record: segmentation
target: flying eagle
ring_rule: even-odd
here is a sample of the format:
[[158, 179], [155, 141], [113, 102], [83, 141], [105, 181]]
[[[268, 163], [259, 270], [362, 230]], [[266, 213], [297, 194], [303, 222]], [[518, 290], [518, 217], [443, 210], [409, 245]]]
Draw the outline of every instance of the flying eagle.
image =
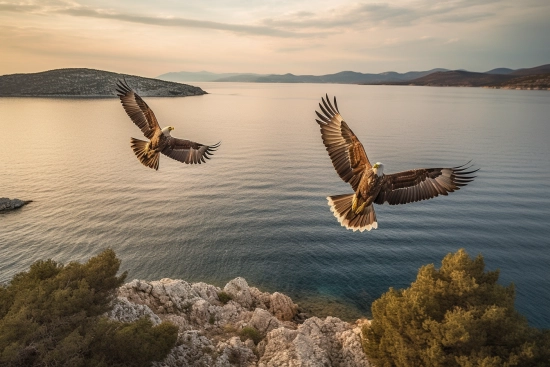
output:
[[373, 204], [383, 204], [387, 202], [391, 205], [404, 204], [429, 199], [452, 192], [472, 181], [476, 177], [471, 175], [478, 169], [469, 171], [467, 165], [448, 168], [423, 168], [405, 171], [392, 174], [384, 174], [384, 165], [378, 162], [373, 165], [369, 162], [362, 144], [339, 113], [335, 97], [333, 107], [327, 95], [319, 104], [322, 114], [316, 111], [323, 141], [336, 171], [343, 181], [347, 182], [352, 186], [354, 193], [327, 197], [329, 206], [341, 225], [353, 230], [368, 231], [378, 226]]
[[179, 161], [188, 164], [200, 164], [206, 162], [205, 159], [210, 159], [210, 155], [219, 147], [220, 143], [208, 146], [188, 140], [172, 137], [170, 133], [175, 128], [170, 126], [161, 129], [153, 112], [140, 96], [129, 87], [126, 82], [119, 80], [116, 87], [117, 94], [126, 112], [130, 118], [141, 130], [148, 141], [131, 138], [131, 146], [135, 154], [142, 164], [150, 168], [158, 170], [160, 153]]

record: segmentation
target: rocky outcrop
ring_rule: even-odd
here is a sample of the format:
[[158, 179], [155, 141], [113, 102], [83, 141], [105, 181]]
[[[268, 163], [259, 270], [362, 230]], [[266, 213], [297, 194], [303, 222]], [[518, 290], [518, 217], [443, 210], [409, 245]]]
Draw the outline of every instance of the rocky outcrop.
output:
[[227, 283], [223, 289], [204, 283], [191, 283], [181, 280], [165, 279], [150, 282], [135, 280], [118, 288], [118, 297], [109, 317], [126, 323], [148, 316], [155, 325], [166, 319], [179, 327], [178, 342], [164, 361], [155, 363], [156, 367], [195, 366], [260, 366], [264, 367], [287, 366], [305, 367], [314, 366], [370, 366], [361, 348], [361, 326], [366, 320], [351, 324], [334, 317], [322, 319], [315, 317], [307, 318], [289, 296], [276, 292], [271, 294], [249, 286], [244, 278], [236, 278]]
[[25, 201], [18, 199], [0, 198], [0, 212], [3, 211], [11, 210], [19, 208], [33, 201]]

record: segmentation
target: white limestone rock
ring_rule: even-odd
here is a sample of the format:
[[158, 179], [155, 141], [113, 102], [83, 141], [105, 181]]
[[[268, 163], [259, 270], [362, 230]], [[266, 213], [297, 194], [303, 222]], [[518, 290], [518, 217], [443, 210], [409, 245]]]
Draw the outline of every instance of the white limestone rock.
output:
[[251, 294], [254, 305], [255, 308], [259, 308], [267, 310], [270, 308], [271, 297], [270, 293], [266, 292], [261, 292], [258, 288], [254, 287], [250, 287], [249, 289]]
[[291, 298], [285, 295], [278, 292], [274, 292], [270, 297], [270, 304], [269, 311], [274, 315], [281, 321], [291, 321], [297, 313], [298, 309], [298, 306], [292, 302]]
[[263, 367], [288, 366], [306, 367], [313, 366], [356, 367], [368, 367], [369, 363], [362, 350], [360, 335], [360, 328], [355, 328], [348, 323], [334, 317], [328, 317], [324, 320], [312, 316], [295, 330], [291, 330], [284, 328], [279, 328], [270, 332], [262, 346], [259, 346], [261, 356], [258, 366]]
[[179, 337], [180, 345], [173, 348], [167, 357], [161, 362], [152, 363], [154, 367], [176, 367], [185, 366], [194, 367], [213, 366], [216, 359], [216, 348], [207, 337], [200, 335], [199, 330], [193, 330], [182, 333]]
[[261, 335], [265, 335], [269, 332], [280, 327], [281, 324], [276, 317], [275, 317], [269, 312], [260, 308], [256, 308], [248, 324], [253, 327], [259, 331]]
[[225, 285], [224, 290], [227, 293], [231, 296], [233, 301], [238, 303], [244, 308], [250, 310], [253, 306], [254, 303], [252, 297], [248, 284], [244, 278], [239, 277], [232, 280]]
[[155, 314], [153, 312], [148, 306], [129, 302], [127, 298], [123, 297], [118, 297], [114, 302], [112, 310], [108, 312], [107, 317], [114, 320], [122, 322], [129, 323], [136, 321], [142, 317], [148, 317], [155, 326], [161, 323], [161, 319]]
[[[203, 283], [189, 283], [182, 280], [163, 279], [150, 282], [135, 280], [120, 287], [111, 318], [129, 322], [148, 315], [156, 325], [162, 320], [170, 321], [179, 328], [178, 346], [174, 347], [164, 362], [155, 362], [154, 367], [203, 366], [261, 366], [265, 367], [280, 366], [325, 366], [344, 367], [369, 366], [361, 345], [361, 327], [366, 321], [358, 322], [354, 325], [330, 316], [323, 320], [316, 317], [307, 319], [302, 324], [296, 323], [298, 306], [287, 296], [277, 292], [270, 294], [249, 286], [244, 278], [236, 278], [226, 284], [223, 290], [233, 298], [225, 304], [221, 303], [218, 296], [222, 289]], [[239, 331], [248, 326], [255, 327], [263, 338], [257, 346], [249, 339], [241, 341]]]

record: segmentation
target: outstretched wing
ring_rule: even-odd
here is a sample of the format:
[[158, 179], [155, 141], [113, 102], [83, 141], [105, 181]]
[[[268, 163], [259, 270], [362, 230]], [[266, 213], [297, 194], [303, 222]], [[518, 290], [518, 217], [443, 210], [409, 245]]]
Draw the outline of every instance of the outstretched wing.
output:
[[466, 165], [449, 168], [424, 168], [406, 171], [401, 172], [384, 176], [384, 180], [381, 185], [381, 189], [377, 197], [374, 202], [380, 204], [387, 202], [391, 205], [404, 204], [433, 198], [442, 195], [448, 195], [449, 192], [453, 192], [463, 186], [472, 181], [477, 176], [471, 176], [479, 169], [467, 171], [471, 167], [466, 167]]
[[220, 146], [221, 142], [208, 146], [188, 140], [181, 139], [173, 137], [166, 137], [166, 145], [162, 152], [166, 156], [187, 164], [197, 164], [206, 163], [205, 159], [210, 159], [210, 155]]
[[362, 145], [356, 136], [343, 119], [338, 110], [336, 99], [334, 96], [334, 107], [331, 103], [327, 95], [322, 101], [319, 106], [323, 114], [316, 111], [318, 117], [317, 122], [320, 126], [323, 142], [330, 157], [334, 167], [338, 174], [345, 182], [349, 182], [355, 192], [365, 170], [372, 168]]
[[133, 122], [140, 128], [146, 138], [150, 139], [154, 136], [155, 132], [161, 129], [153, 112], [140, 96], [129, 87], [125, 81], [118, 80], [116, 91], [126, 112]]

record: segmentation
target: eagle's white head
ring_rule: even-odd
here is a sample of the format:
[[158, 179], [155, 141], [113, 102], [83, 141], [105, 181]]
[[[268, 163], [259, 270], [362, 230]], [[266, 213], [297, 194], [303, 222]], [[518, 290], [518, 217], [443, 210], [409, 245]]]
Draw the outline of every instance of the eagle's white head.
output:
[[174, 130], [175, 128], [172, 126], [168, 126], [162, 129], [162, 133], [167, 136], [171, 136], [170, 131]]
[[383, 175], [384, 165], [380, 162], [376, 162], [373, 166], [373, 172], [379, 177], [381, 177]]

